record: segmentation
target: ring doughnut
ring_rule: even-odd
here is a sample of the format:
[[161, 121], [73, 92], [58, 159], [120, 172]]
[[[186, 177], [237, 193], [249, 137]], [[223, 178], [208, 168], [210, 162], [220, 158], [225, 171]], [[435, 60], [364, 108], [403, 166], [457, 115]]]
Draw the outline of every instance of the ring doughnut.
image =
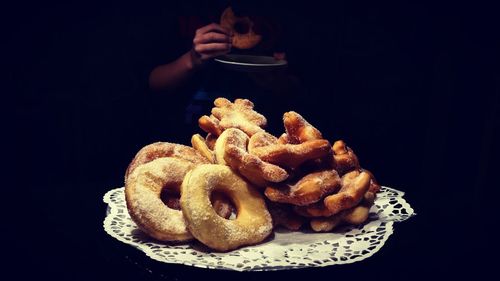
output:
[[[125, 183], [127, 183], [128, 176], [138, 167], [159, 158], [173, 158], [185, 160], [196, 165], [212, 163], [208, 159], [203, 156], [199, 152], [192, 148], [184, 145], [165, 142], [157, 142], [145, 146], [139, 151], [129, 165], [126, 172], [125, 179]], [[217, 213], [224, 218], [229, 218], [232, 209], [228, 202], [222, 198], [215, 196], [213, 199], [214, 206], [217, 206]], [[180, 210], [179, 203], [179, 198], [176, 196], [165, 198], [167, 206], [171, 208]]]
[[138, 167], [129, 175], [125, 187], [125, 194], [127, 207], [130, 215], [139, 228], [150, 236], [161, 241], [184, 241], [192, 239], [192, 235], [189, 232], [181, 211], [170, 208], [164, 203], [160, 197], [163, 189], [167, 189], [179, 191], [184, 177], [188, 171], [195, 167], [196, 165], [186, 160], [170, 157], [159, 158]]
[[[263, 197], [246, 181], [233, 172], [229, 166], [214, 164], [205, 164], [196, 167], [187, 174], [182, 184], [181, 191], [181, 207], [189, 229], [193, 236], [208, 247], [221, 251], [231, 250], [241, 246], [259, 243], [267, 237], [272, 231], [272, 219], [266, 207]], [[222, 192], [232, 200], [237, 210], [237, 214], [235, 220], [226, 220], [215, 213], [209, 199], [213, 191]]]
[[157, 142], [145, 146], [139, 150], [127, 168], [125, 175], [125, 182], [129, 175], [139, 166], [152, 161], [158, 158], [169, 157], [177, 158], [186, 160], [194, 164], [206, 164], [210, 163], [208, 159], [203, 156], [197, 151], [191, 147], [183, 145], [166, 142]]
[[232, 31], [233, 35], [232, 45], [236, 48], [243, 49], [248, 49], [253, 47], [257, 45], [262, 40], [262, 36], [254, 32], [253, 28], [254, 24], [248, 16], [240, 17], [236, 17], [231, 7], [227, 7], [222, 13], [220, 21], [220, 25]]

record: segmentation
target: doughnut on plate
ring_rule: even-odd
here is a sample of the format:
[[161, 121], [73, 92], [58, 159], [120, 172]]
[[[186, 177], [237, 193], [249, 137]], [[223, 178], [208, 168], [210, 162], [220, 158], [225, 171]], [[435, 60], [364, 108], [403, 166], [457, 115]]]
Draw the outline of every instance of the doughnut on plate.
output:
[[394, 223], [403, 221], [415, 215], [413, 210], [403, 197], [403, 192], [387, 187], [382, 187], [370, 211], [369, 219], [363, 225], [341, 227], [329, 233], [315, 233], [309, 230], [297, 231], [290, 231], [278, 228], [274, 233], [260, 244], [241, 248], [227, 252], [218, 252], [212, 251], [196, 241], [183, 244], [172, 244], [156, 241], [148, 237], [139, 230], [128, 214], [125, 200], [124, 187], [110, 190], [105, 194], [103, 200], [109, 205], [103, 225], [105, 230], [109, 235], [122, 242], [136, 248], [152, 259], [163, 263], [182, 264], [189, 266], [204, 268], [243, 271], [269, 271], [299, 268], [322, 267], [334, 265], [353, 263], [368, 258], [380, 250], [389, 237], [394, 231]]
[[259, 56], [236, 54], [229, 54], [215, 58], [214, 60], [219, 63], [225, 68], [230, 70], [246, 72], [263, 72], [272, 71], [280, 69], [285, 68], [288, 64], [286, 60], [276, 60], [275, 58], [267, 56]]

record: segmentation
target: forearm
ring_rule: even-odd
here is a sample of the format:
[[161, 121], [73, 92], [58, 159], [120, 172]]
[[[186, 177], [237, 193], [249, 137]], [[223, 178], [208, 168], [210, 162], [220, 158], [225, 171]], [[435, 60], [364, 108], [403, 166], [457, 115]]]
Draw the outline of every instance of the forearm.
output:
[[149, 76], [149, 85], [152, 90], [165, 90], [174, 89], [182, 85], [200, 66], [200, 62], [196, 60], [192, 51], [188, 51], [176, 60], [170, 63], [163, 65], [158, 66], [152, 70]]
[[230, 36], [230, 32], [215, 23], [197, 29], [193, 42], [193, 48], [180, 57], [176, 60], [168, 64], [158, 66], [149, 74], [149, 85], [152, 90], [172, 90], [180, 86], [195, 72], [202, 67], [205, 62], [219, 55], [226, 54], [230, 51], [232, 39]]

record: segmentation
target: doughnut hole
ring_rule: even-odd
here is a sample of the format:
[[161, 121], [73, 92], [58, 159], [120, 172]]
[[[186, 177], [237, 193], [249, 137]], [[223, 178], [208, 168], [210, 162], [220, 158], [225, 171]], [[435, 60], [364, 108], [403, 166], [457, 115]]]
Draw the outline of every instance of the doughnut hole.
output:
[[233, 220], [236, 219], [237, 215], [237, 210], [235, 205], [231, 198], [224, 193], [219, 191], [213, 191], [210, 198], [212, 206], [216, 213], [220, 216], [224, 218], [229, 220]]
[[249, 32], [250, 28], [249, 23], [245, 21], [237, 21], [234, 26], [234, 30], [238, 33], [241, 34], [245, 34]]
[[161, 191], [160, 196], [160, 198], [165, 205], [172, 209], [179, 210], [181, 210], [180, 204], [179, 199], [180, 201], [180, 192], [178, 187], [170, 186], [164, 186]]

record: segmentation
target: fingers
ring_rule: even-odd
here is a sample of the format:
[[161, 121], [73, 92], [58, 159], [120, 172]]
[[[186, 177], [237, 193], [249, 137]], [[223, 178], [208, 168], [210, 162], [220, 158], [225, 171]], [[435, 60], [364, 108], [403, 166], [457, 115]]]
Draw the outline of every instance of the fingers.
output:
[[193, 49], [197, 56], [201, 61], [205, 61], [209, 59], [229, 53], [231, 49], [231, 44], [229, 43], [211, 43], [207, 44], [201, 44], [195, 45]]
[[199, 44], [195, 45], [194, 50], [198, 53], [202, 55], [204, 54], [208, 54], [218, 52], [229, 52], [231, 49], [231, 44], [229, 43], [208, 43], [206, 44]]
[[232, 45], [232, 41], [231, 32], [225, 28], [215, 23], [212, 23], [197, 30], [195, 36], [193, 40], [193, 49], [197, 56], [202, 62], [207, 60], [230, 52]]
[[231, 31], [223, 27], [216, 23], [212, 23], [210, 24], [200, 28], [196, 31], [196, 35], [199, 35], [204, 34], [208, 32], [213, 31], [225, 34], [225, 35], [229, 36], [231, 35]]
[[230, 38], [232, 37], [225, 34], [214, 32], [210, 32], [202, 34], [196, 35], [193, 41], [195, 45], [199, 44], [216, 43], [231, 43], [232, 39]]

